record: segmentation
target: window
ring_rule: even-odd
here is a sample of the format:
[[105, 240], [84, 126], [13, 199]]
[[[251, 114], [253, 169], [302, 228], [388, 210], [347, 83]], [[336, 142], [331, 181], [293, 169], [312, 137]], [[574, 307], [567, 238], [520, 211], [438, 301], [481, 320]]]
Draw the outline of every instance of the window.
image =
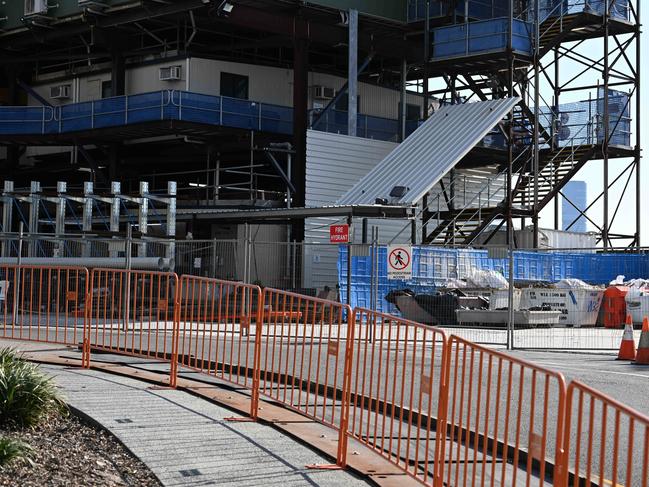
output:
[[247, 76], [245, 76], [229, 73], [222, 72], [220, 76], [220, 94], [223, 96], [247, 100], [249, 96], [249, 80]]
[[102, 81], [101, 86], [101, 98], [108, 98], [112, 97], [112, 82], [113, 81], [110, 80], [106, 81]]

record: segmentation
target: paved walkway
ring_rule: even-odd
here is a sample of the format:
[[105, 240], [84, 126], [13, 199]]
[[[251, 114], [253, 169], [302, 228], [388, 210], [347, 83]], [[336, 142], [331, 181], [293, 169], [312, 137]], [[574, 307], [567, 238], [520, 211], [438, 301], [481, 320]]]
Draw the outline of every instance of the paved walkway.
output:
[[306, 470], [305, 465], [330, 462], [301, 444], [270, 427], [250, 422], [227, 422], [223, 418], [237, 416], [230, 411], [182, 391], [156, 388], [147, 383], [98, 371], [47, 365], [43, 365], [42, 369], [53, 376], [62, 389], [69, 404], [92, 417], [113, 433], [136, 455], [141, 459], [166, 486], [195, 485], [199, 486], [214, 485], [259, 486], [265, 485], [302, 486], [358, 486], [369, 485], [347, 471]]

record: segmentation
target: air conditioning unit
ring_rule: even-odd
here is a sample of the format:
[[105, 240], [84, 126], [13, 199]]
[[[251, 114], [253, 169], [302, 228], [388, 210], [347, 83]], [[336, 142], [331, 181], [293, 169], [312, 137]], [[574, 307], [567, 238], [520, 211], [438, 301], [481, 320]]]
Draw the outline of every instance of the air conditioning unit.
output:
[[180, 80], [182, 71], [180, 64], [175, 66], [161, 67], [159, 70], [159, 79], [162, 81], [169, 81]]
[[24, 13], [25, 17], [42, 15], [46, 15], [48, 10], [48, 5], [47, 0], [24, 0]]
[[313, 86], [313, 98], [317, 99], [326, 100], [330, 100], [334, 98], [337, 92], [332, 88], [323, 86], [315, 85], [317, 86]]
[[52, 86], [50, 89], [50, 98], [55, 99], [69, 99], [70, 97], [71, 85], [68, 84], [64, 85]]

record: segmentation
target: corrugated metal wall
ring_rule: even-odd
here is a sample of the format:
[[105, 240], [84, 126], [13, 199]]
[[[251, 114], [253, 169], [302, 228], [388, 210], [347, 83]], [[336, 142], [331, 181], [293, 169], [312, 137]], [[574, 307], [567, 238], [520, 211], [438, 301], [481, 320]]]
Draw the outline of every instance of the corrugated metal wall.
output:
[[[307, 134], [306, 196], [306, 206], [324, 206], [331, 205], [375, 166], [396, 147], [395, 143], [332, 134], [310, 130]], [[304, 274], [305, 286], [321, 288], [326, 285], [334, 287], [337, 282], [338, 247], [329, 243], [329, 225], [343, 222], [334, 218], [314, 218], [306, 220], [305, 231]], [[369, 227], [378, 226], [381, 242], [388, 242], [396, 237], [395, 242], [404, 243], [410, 241], [410, 225], [408, 221], [398, 220], [368, 220]], [[361, 243], [361, 221], [354, 221], [354, 242]]]

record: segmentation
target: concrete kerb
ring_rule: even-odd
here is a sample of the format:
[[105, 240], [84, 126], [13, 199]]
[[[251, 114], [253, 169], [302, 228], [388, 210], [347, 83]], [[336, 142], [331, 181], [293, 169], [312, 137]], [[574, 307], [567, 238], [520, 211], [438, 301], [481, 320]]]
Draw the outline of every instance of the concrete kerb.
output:
[[[335, 462], [338, 448], [338, 432], [332, 429], [284, 407], [265, 400], [260, 400], [258, 421], [285, 434], [301, 444], [321, 454]], [[346, 468], [380, 487], [421, 486], [419, 482], [388, 461], [375, 454], [354, 439], [350, 437]], [[183, 371], [179, 370], [176, 388], [180, 390], [214, 403], [235, 413], [245, 415], [249, 415], [251, 397], [235, 390], [226, 384], [214, 385], [199, 381], [180, 377]], [[152, 384], [159, 387], [169, 387], [169, 376], [165, 374], [137, 369], [130, 365], [115, 360], [108, 363], [95, 361], [91, 362], [89, 370], [94, 370], [131, 378]], [[81, 371], [86, 370], [82, 366], [83, 360], [61, 356], [62, 348], [58, 346], [56, 350], [34, 350], [22, 352], [25, 358], [36, 363], [72, 367]], [[70, 351], [74, 351], [76, 347], [65, 347]]]

